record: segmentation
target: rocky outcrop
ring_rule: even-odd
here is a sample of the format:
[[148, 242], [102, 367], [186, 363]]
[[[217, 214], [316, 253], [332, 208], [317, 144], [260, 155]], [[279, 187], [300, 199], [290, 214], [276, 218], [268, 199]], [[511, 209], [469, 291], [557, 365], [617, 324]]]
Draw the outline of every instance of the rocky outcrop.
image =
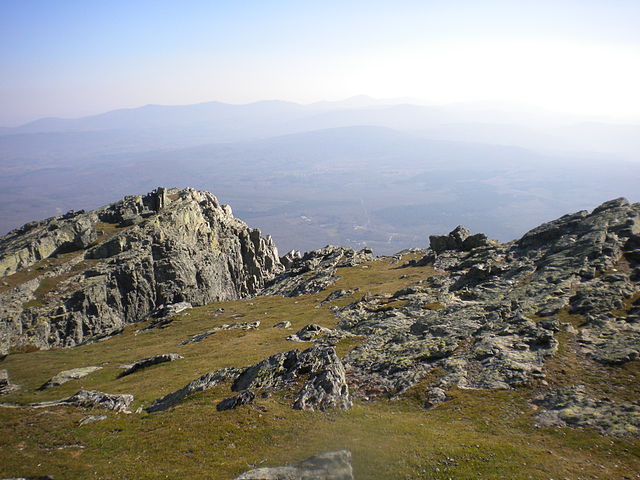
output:
[[489, 239], [482, 233], [472, 235], [469, 230], [462, 226], [458, 226], [451, 232], [447, 235], [433, 235], [429, 237], [430, 245], [431, 250], [437, 254], [448, 250], [459, 251], [469, 251], [475, 248], [485, 246], [490, 244]]
[[181, 355], [173, 353], [167, 354], [162, 354], [142, 359], [133, 363], [133, 364], [124, 366], [125, 370], [120, 373], [119, 377], [123, 377], [129, 375], [138, 371], [145, 368], [162, 363], [171, 362], [180, 359], [185, 358]]
[[343, 330], [337, 330], [331, 329], [315, 324], [308, 324], [303, 327], [294, 334], [287, 336], [287, 340], [298, 342], [311, 342], [327, 344], [331, 345], [335, 344], [342, 339], [349, 336], [354, 336], [354, 335]]
[[[234, 217], [229, 207], [220, 204], [212, 194], [191, 189], [179, 190], [159, 189], [147, 195], [127, 197], [119, 202], [94, 211], [58, 217], [27, 225], [0, 239], [0, 262], [5, 275], [63, 251], [76, 251], [72, 256], [56, 259], [56, 271], [45, 271], [28, 282], [0, 293], [0, 354], [15, 345], [28, 344], [41, 348], [76, 345], [92, 337], [147, 318], [162, 305], [190, 304], [201, 305], [215, 301], [241, 298], [255, 294], [284, 269], [281, 265], [273, 242]], [[84, 234], [88, 230], [106, 230], [103, 235]], [[153, 313], [159, 318], [167, 317], [162, 311]]]
[[432, 248], [425, 257], [438, 273], [392, 295], [366, 296], [336, 311], [339, 329], [363, 336], [362, 341], [343, 359], [352, 393], [359, 396], [397, 395], [416, 383], [430, 372], [439, 371], [438, 379], [428, 387], [441, 389], [430, 403], [436, 404], [452, 385], [464, 388], [514, 388], [544, 379], [544, 363], [558, 349], [557, 333], [565, 327], [555, 315], [565, 312], [581, 315], [584, 320], [576, 336], [583, 355], [606, 365], [617, 365], [638, 359], [640, 348], [638, 308], [634, 303], [639, 294], [640, 265], [629, 253], [637, 250], [640, 230], [640, 204], [630, 205], [626, 200], [618, 199], [604, 204], [591, 212], [578, 212], [540, 226], [516, 241], [504, 244], [488, 241], [465, 243], [470, 237], [465, 229], [459, 228], [445, 237], [432, 238]]
[[59, 400], [44, 402], [26, 404], [4, 403], [0, 405], [4, 407], [25, 407], [40, 408], [56, 406], [65, 406], [65, 405], [89, 409], [98, 408], [112, 410], [118, 412], [129, 412], [129, 408], [134, 400], [134, 396], [129, 394], [111, 394], [90, 390], [82, 390], [71, 396]]
[[87, 409], [96, 408], [101, 408], [111, 410], [118, 412], [127, 412], [134, 399], [133, 395], [127, 394], [108, 394], [97, 391], [82, 390], [64, 400], [57, 402], [57, 404], [66, 404]]
[[235, 480], [353, 480], [353, 473], [351, 463], [351, 453], [345, 449], [340, 451], [328, 452], [308, 458], [298, 463], [291, 465], [279, 467], [265, 467], [256, 469], [246, 472], [235, 478]]
[[622, 437], [635, 437], [640, 438], [640, 403], [616, 403], [609, 399], [595, 399], [588, 395], [583, 385], [576, 385], [558, 389], [541, 396], [534, 400], [535, 404], [544, 408], [536, 416], [539, 426], [595, 427], [605, 434]]
[[311, 373], [309, 377], [296, 397], [294, 401], [293, 408], [301, 410], [323, 410], [335, 408], [342, 409], [349, 409], [352, 405], [346, 380], [344, 367], [337, 357], [334, 351], [326, 349], [321, 353], [328, 357], [325, 361], [324, 368]]
[[163, 411], [176, 405], [188, 397], [197, 393], [214, 387], [223, 382], [235, 379], [242, 370], [234, 368], [225, 368], [205, 374], [190, 382], [182, 388], [156, 400], [146, 410], [150, 413]]
[[292, 297], [320, 292], [338, 280], [337, 268], [355, 266], [374, 259], [371, 249], [366, 248], [358, 251], [350, 248], [329, 245], [321, 249], [308, 252], [301, 257], [296, 255], [290, 257], [287, 261], [288, 266], [285, 272], [277, 277], [262, 294], [269, 295], [280, 295]]
[[42, 390], [61, 385], [70, 381], [86, 377], [88, 375], [98, 370], [102, 369], [102, 367], [96, 366], [89, 366], [87, 367], [81, 367], [60, 372], [53, 377], [40, 387], [40, 390]]
[[293, 385], [298, 378], [307, 375], [306, 381], [294, 400], [293, 407], [297, 409], [311, 410], [318, 409], [336, 408], [347, 409], [351, 407], [349, 391], [346, 381], [344, 368], [333, 347], [329, 346], [314, 346], [302, 352], [295, 350], [276, 354], [248, 368], [239, 375], [232, 385], [232, 390], [237, 391], [265, 389], [281, 389]]

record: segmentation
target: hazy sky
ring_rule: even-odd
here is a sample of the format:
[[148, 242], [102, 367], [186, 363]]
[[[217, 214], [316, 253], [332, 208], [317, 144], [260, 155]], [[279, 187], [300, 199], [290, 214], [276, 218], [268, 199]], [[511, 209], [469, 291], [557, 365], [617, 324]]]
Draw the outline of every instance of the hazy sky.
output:
[[44, 116], [77, 116], [145, 104], [183, 104], [214, 100], [238, 103], [275, 98], [306, 103], [321, 100], [334, 100], [360, 94], [382, 98], [410, 96], [436, 103], [475, 101], [518, 102], [557, 111], [611, 115], [615, 117], [640, 117], [640, 0], [548, 0], [331, 1], [236, 1], [0, 0], [0, 125], [13, 125]]

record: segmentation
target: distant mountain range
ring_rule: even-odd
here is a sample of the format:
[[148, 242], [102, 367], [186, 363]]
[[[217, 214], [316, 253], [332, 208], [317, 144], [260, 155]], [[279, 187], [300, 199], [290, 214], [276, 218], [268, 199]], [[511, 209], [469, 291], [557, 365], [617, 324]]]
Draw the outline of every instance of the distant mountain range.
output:
[[429, 106], [356, 97], [340, 102], [323, 102], [307, 105], [278, 101], [236, 105], [214, 102], [182, 106], [151, 105], [75, 119], [43, 119], [18, 127], [0, 129], [0, 234], [30, 220], [55, 215], [70, 209], [100, 206], [130, 192], [145, 192], [159, 185], [182, 187], [189, 185], [213, 191], [236, 208], [236, 214], [274, 236], [281, 248], [313, 249], [331, 242], [356, 247], [371, 246], [380, 254], [421, 243], [428, 234], [454, 227], [448, 218], [457, 218], [502, 240], [512, 239], [535, 225], [562, 212], [591, 207], [608, 198], [624, 195], [638, 201], [636, 186], [640, 177], [640, 144], [640, 126], [617, 125], [571, 117], [483, 108], [477, 105]]

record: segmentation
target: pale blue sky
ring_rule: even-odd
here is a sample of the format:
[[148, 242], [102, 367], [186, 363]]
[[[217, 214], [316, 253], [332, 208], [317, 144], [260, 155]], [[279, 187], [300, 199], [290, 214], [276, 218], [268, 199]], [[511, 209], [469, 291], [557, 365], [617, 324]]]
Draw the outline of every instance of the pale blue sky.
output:
[[214, 100], [240, 103], [273, 98], [303, 102], [338, 99], [360, 94], [382, 97], [417, 97], [429, 102], [488, 101], [518, 102], [553, 110], [629, 117], [640, 116], [640, 27], [640, 4], [639, 0], [521, 1], [444, 0], [440, 1], [185, 1], [0, 0], [0, 125], [13, 125], [44, 116], [76, 116], [150, 103], [183, 104]]

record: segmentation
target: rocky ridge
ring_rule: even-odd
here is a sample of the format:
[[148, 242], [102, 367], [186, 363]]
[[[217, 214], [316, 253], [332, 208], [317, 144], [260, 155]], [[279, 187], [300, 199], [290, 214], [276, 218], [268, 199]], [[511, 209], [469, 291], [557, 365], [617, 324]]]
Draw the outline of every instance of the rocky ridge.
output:
[[90, 212], [71, 212], [62, 216], [27, 224], [0, 238], [0, 274], [4, 282], [0, 292], [0, 353], [6, 353], [12, 346], [27, 345], [42, 348], [76, 345], [93, 337], [115, 331], [127, 324], [141, 321], [163, 306], [186, 302], [196, 305], [254, 295], [283, 270], [272, 240], [233, 217], [230, 207], [220, 204], [212, 194], [191, 189], [180, 190], [160, 188], [148, 194], [126, 197], [121, 201]]
[[[618, 365], [637, 360], [640, 349], [638, 298], [640, 271], [637, 254], [640, 237], [640, 205], [618, 199], [603, 204], [592, 212], [582, 211], [545, 224], [529, 232], [517, 241], [501, 244], [479, 235], [472, 236], [460, 226], [447, 236], [431, 237], [431, 247], [419, 264], [432, 264], [438, 273], [391, 295], [366, 296], [336, 311], [339, 330], [363, 336], [365, 340], [343, 358], [353, 393], [357, 396], [399, 395], [434, 371], [439, 372], [436, 381], [427, 387], [427, 396], [444, 399], [449, 388], [501, 389], [525, 386], [545, 381], [545, 361], [556, 353], [558, 345], [557, 335], [561, 330], [577, 335], [581, 355], [603, 364]], [[578, 330], [558, 317], [563, 312], [581, 315], [585, 320]], [[624, 431], [630, 434], [637, 430], [631, 425]]]

